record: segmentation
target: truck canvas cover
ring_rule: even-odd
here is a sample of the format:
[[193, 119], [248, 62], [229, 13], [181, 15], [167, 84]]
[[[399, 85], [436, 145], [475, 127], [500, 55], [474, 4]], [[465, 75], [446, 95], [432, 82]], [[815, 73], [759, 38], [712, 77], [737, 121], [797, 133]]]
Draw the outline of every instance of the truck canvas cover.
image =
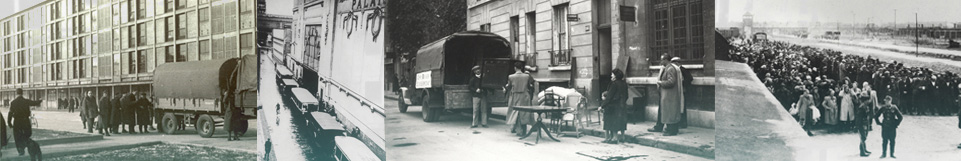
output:
[[220, 59], [201, 61], [170, 63], [166, 63], [158, 66], [154, 72], [153, 87], [156, 97], [161, 98], [194, 98], [219, 99], [221, 94], [221, 89], [227, 89], [227, 82], [237, 63], [236, 58], [230, 59]]
[[453, 34], [423, 46], [417, 53], [417, 61], [413, 68], [414, 73], [419, 73], [428, 71], [432, 71], [432, 82], [430, 84], [435, 87], [444, 84], [466, 84], [470, 74], [470, 70], [474, 64], [479, 64], [482, 59], [491, 58], [511, 58], [511, 49], [507, 40], [499, 35], [487, 32], [477, 31], [466, 31]]

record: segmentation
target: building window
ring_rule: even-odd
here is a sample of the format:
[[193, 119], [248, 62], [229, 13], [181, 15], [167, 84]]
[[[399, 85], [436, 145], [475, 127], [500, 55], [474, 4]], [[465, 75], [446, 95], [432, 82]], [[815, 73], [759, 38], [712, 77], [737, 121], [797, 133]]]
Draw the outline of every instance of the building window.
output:
[[187, 15], [185, 14], [180, 14], [178, 15], [177, 16], [177, 29], [176, 33], [177, 35], [177, 39], [182, 39], [187, 38], [187, 33], [188, 35], [187, 28]]
[[199, 36], [206, 36], [210, 34], [210, 21], [209, 17], [210, 13], [208, 12], [208, 8], [203, 8], [198, 11], [199, 31]]
[[125, 73], [130, 74], [134, 74], [138, 73], [139, 62], [137, 58], [138, 56], [137, 52], [128, 52], [127, 55], [127, 66], [128, 68]]
[[554, 40], [553, 47], [554, 51], [550, 51], [551, 61], [551, 66], [563, 66], [570, 65], [570, 58], [569, 29], [569, 23], [566, 18], [568, 13], [568, 4], [563, 4], [561, 5], [554, 6], [553, 29]]
[[188, 52], [189, 47], [188, 46], [187, 44], [178, 44], [177, 47], [178, 51], [176, 53], [176, 58], [175, 56], [176, 62], [182, 62], [186, 61], [186, 55]]
[[480, 31], [489, 32], [490, 32], [490, 30], [491, 24], [489, 23], [484, 23], [486, 24], [482, 24], [479, 26], [480, 30]]
[[132, 22], [136, 21], [137, 17], [138, 16], [136, 11], [138, 10], [137, 6], [137, 2], [135, 0], [131, 0], [128, 4], [127, 2], [127, 9], [123, 9], [129, 13], [125, 16], [128, 20], [128, 22]]
[[153, 58], [157, 58], [155, 60], [156, 63], [154, 63], [158, 66], [166, 62], [165, 60], [166, 54], [165, 47], [157, 47], [155, 51], [155, 57], [151, 57]]
[[225, 48], [223, 49], [225, 50], [224, 57], [227, 58], [231, 58], [236, 57], [237, 47], [237, 38], [234, 36], [228, 36], [223, 39]]
[[209, 40], [201, 40], [203, 41], [199, 41], [198, 49], [199, 51], [200, 60], [208, 60], [212, 59], [210, 53], [210, 47]]
[[79, 59], [81, 60], [75, 60], [75, 64], [77, 65], [75, 73], [76, 78], [86, 78], [86, 73], [85, 75], [86, 68], [85, 63], [86, 65], [85, 61], [82, 60], [84, 59]]
[[138, 29], [137, 34], [138, 32], [137, 38], [138, 46], [142, 46], [147, 45], [147, 34], [148, 30], [147, 28], [148, 24], [144, 23], [142, 23], [137, 25]]
[[187, 60], [185, 61], [195, 61], [199, 60], [199, 58], [197, 50], [197, 43], [195, 42], [190, 42], [189, 44], [188, 42], [188, 47]]
[[240, 0], [240, 4], [241, 8], [240, 13], [241, 17], [240, 18], [241, 24], [240, 24], [242, 29], [246, 29], [251, 28], [254, 26], [254, 19], [256, 19], [254, 16], [253, 8], [254, 8], [252, 0]]
[[691, 43], [689, 48], [692, 49], [690, 58], [704, 58], [704, 45], [703, 16], [703, 10], [701, 1], [695, 1], [690, 4], [690, 27]]
[[211, 14], [210, 12], [211, 20], [211, 30], [212, 34], [219, 34], [223, 33], [223, 19], [222, 21], [223, 14], [222, 9], [222, 5], [219, 5], [215, 4], [215, 5], [211, 7]]
[[211, 43], [212, 60], [213, 59], [217, 59], [224, 58], [223, 55], [223, 39], [221, 38], [213, 38], [213, 40]]
[[668, 9], [660, 9], [655, 11], [655, 20], [654, 18], [655, 24], [654, 31], [655, 35], [654, 44], [652, 47], [655, 54], [649, 54], [649, 60], [659, 60], [660, 55], [668, 53], [670, 51], [669, 42], [669, 26]]
[[141, 50], [137, 52], [136, 61], [137, 62], [136, 65], [137, 73], [146, 73], [147, 71], [147, 50]]
[[[254, 50], [253, 46], [254, 42], [252, 33], [248, 33], [240, 35], [240, 42], [241, 55], [252, 55], [254, 54]], [[319, 47], [319, 40], [316, 41]], [[318, 52], [318, 54], [314, 56], [320, 56]]]
[[75, 40], [76, 44], [75, 46], [74, 44], [75, 49], [74, 49], [77, 54], [77, 56], [81, 56], [86, 55], [85, 51], [88, 49], [85, 45], [85, 38], [79, 38]]
[[142, 19], [146, 18], [147, 14], [146, 13], [147, 5], [146, 1], [148, 0], [135, 0], [138, 2], [137, 5], [137, 13], [138, 19]]
[[167, 22], [165, 27], [167, 30], [166, 37], [166, 41], [173, 41], [176, 33], [175, 33], [177, 25], [176, 27], [176, 24], [175, 17], [171, 16], [172, 17], [167, 17], [166, 20]]
[[224, 15], [226, 15], [224, 21], [225, 32], [231, 32], [236, 31], [238, 27], [237, 20], [237, 6], [235, 1], [232, 1], [227, 3], [224, 7]]
[[197, 13], [196, 11], [191, 11], [187, 13], [187, 19], [185, 23], [187, 24], [186, 31], [187, 29], [186, 37], [188, 38], [192, 38], [197, 37], [198, 33], [197, 32], [198, 29], [197, 28], [198, 24]]
[[113, 72], [115, 76], [119, 76], [123, 75], [122, 70], [123, 68], [121, 59], [122, 60], [123, 60], [121, 56], [123, 54], [114, 54], [113, 57]]
[[167, 32], [166, 27], [165, 27], [167, 24], [164, 18], [160, 18], [155, 21], [156, 29], [156, 35], [154, 36], [156, 40], [157, 43], [161, 43], [165, 42], [166, 36], [165, 37], [165, 32]]
[[172, 12], [174, 10], [174, 6], [175, 6], [174, 0], [166, 0], [166, 3], [164, 5], [166, 6], [165, 11], [168, 12]]
[[174, 45], [171, 45], [166, 47], [165, 62], [175, 62], [176, 53], [177, 51]]

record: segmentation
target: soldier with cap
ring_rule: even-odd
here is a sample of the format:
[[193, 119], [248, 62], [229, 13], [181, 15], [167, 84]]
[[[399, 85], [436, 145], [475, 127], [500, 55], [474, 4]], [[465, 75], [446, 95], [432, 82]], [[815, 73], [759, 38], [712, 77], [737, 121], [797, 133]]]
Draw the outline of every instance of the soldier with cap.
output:
[[[882, 147], [882, 154], [881, 158], [887, 157], [888, 143], [890, 143], [890, 157], [895, 158], [894, 154], [895, 144], [896, 130], [903, 118], [902, 114], [896, 105], [892, 104], [892, 97], [887, 95], [884, 99], [884, 103], [873, 117], [876, 123], [882, 126], [882, 140], [883, 138]], [[878, 118], [883, 116], [883, 122]]]

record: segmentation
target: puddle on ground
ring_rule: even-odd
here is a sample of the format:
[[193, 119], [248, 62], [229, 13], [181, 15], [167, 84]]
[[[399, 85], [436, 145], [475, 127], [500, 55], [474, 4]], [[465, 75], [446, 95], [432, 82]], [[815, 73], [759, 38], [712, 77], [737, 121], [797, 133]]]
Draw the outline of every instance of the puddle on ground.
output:
[[395, 138], [392, 140], [402, 140], [407, 139], [405, 137], [401, 137], [399, 138]]
[[476, 131], [471, 132], [474, 134], [479, 134], [482, 132]]

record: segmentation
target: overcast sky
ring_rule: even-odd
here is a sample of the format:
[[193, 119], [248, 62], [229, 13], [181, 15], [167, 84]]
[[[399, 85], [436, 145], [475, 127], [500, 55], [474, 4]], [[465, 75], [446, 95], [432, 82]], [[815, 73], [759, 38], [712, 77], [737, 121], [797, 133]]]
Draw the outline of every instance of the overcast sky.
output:
[[875, 23], [892, 23], [895, 18], [895, 10], [897, 10], [897, 22], [903, 23], [915, 20], [915, 11], [918, 15], [918, 21], [925, 22], [961, 22], [961, 0], [717, 0], [717, 27], [729, 27], [728, 22], [740, 22], [746, 12], [753, 13], [755, 22], [773, 21], [778, 22], [836, 22], [849, 23], [855, 20], [859, 23], [865, 23], [869, 21]]
[[1, 3], [5, 5], [0, 5], [0, 18], [8, 16], [20, 11], [20, 10], [25, 9], [44, 1], [45, 0], [0, 0], [0, 4]]

